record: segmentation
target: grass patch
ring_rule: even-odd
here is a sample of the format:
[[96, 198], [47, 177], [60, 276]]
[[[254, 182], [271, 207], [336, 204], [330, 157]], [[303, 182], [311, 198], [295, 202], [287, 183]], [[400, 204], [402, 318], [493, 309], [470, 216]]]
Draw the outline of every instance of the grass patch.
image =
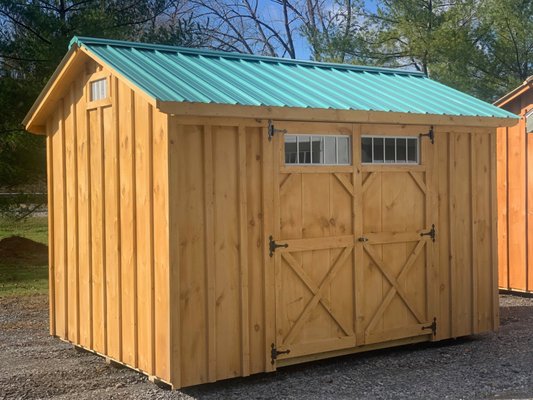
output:
[[7, 218], [0, 218], [0, 240], [6, 237], [12, 236], [14, 235], [24, 237], [44, 244], [48, 244], [48, 229], [47, 225], [48, 221], [47, 217], [29, 217], [29, 218], [19, 221]]
[[[21, 257], [20, 260], [0, 260], [0, 297], [9, 296], [19, 296], [48, 293], [48, 267], [45, 261], [36, 265], [30, 254], [27, 259]], [[30, 239], [36, 242], [47, 244], [48, 240], [47, 217], [31, 217], [20, 221], [6, 218], [0, 218], [0, 240], [13, 236], [19, 236]]]
[[48, 292], [48, 270], [47, 266], [11, 265], [4, 265], [0, 263], [0, 297], [11, 296], [19, 296], [39, 294], [44, 294]]

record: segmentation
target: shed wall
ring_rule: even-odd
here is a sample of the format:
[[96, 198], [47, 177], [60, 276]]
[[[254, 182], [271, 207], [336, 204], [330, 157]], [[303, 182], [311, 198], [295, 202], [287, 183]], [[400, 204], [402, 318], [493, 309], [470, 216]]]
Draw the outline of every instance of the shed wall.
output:
[[525, 113], [533, 108], [533, 95], [531, 91], [527, 91], [504, 106], [505, 109], [522, 117], [515, 126], [498, 128], [498, 142], [497, 146], [498, 162], [498, 230], [499, 268], [499, 287], [503, 289], [522, 292], [533, 292], [533, 236], [529, 232], [533, 222], [533, 135], [526, 134], [525, 121], [524, 117]]
[[[168, 177], [167, 116], [158, 112], [150, 103], [108, 72], [99, 70], [95, 64], [87, 64], [87, 70], [65, 89], [65, 96], [59, 101], [47, 124], [48, 177], [49, 181], [50, 271], [50, 328], [51, 334], [168, 381], [170, 376], [169, 332], [170, 328], [168, 271]], [[109, 99], [88, 103], [87, 84], [90, 79], [108, 78]]]
[[[273, 271], [274, 266], [267, 249], [268, 237], [273, 231], [273, 221], [279, 211], [273, 207], [273, 181], [272, 143], [267, 140], [266, 131], [267, 121], [247, 119], [197, 118], [171, 117], [169, 122], [170, 214], [172, 345], [172, 382], [175, 387], [186, 386], [275, 369], [270, 362], [270, 344], [276, 342]], [[497, 329], [499, 318], [497, 290], [496, 207], [496, 129], [435, 127], [436, 136], [433, 148], [433, 186], [429, 187], [438, 239], [433, 246], [433, 266], [427, 279], [434, 281], [433, 309], [427, 311], [438, 318], [437, 340]], [[291, 359], [291, 363], [400, 344], [409, 342], [384, 338], [381, 343], [364, 344], [350, 349]], [[360, 306], [355, 305], [353, 320], [359, 321]], [[351, 135], [359, 135], [362, 126], [353, 125]], [[400, 126], [390, 126], [390, 132], [402, 131]], [[364, 336], [362, 327], [355, 327], [360, 337]], [[354, 143], [359, 143], [359, 138], [354, 136]]]

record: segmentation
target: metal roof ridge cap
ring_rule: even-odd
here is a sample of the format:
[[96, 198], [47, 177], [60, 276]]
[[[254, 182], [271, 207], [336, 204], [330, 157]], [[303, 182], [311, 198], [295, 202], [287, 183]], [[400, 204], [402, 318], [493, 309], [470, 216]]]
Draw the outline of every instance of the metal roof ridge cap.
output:
[[308, 60], [293, 59], [278, 57], [255, 55], [250, 54], [206, 49], [192, 48], [159, 44], [145, 43], [129, 41], [78, 36], [74, 36], [69, 43], [69, 47], [75, 43], [79, 45], [84, 45], [88, 46], [92, 44], [98, 45], [117, 46], [143, 48], [149, 50], [170, 51], [180, 53], [185, 53], [208, 56], [213, 56], [243, 60], [254, 61], [265, 61], [296, 65], [301, 65], [313, 67], [341, 69], [357, 71], [404, 75], [408, 75], [428, 78], [423, 72], [402, 70], [393, 68], [357, 65], [327, 62], [320, 62]]

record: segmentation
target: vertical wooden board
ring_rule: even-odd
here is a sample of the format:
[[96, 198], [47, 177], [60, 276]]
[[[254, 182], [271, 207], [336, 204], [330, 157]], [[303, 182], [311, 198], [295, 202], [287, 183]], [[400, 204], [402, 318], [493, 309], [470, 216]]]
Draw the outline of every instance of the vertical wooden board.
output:
[[106, 301], [107, 355], [115, 359], [120, 359], [121, 328], [120, 323], [120, 250], [119, 243], [118, 186], [117, 134], [114, 124], [114, 112], [113, 107], [106, 107], [102, 109], [103, 123], [104, 159], [104, 178], [105, 230], [104, 234], [105, 240], [105, 275]]
[[533, 292], [533, 234], [530, 233], [533, 227], [533, 134], [528, 133], [526, 138], [527, 142], [527, 181], [526, 179], [527, 195], [526, 203], [527, 205], [527, 218], [526, 241], [527, 258], [526, 275], [527, 278], [526, 287], [527, 292]]
[[90, 145], [89, 153], [90, 155], [90, 182], [91, 234], [92, 288], [92, 307], [93, 349], [98, 352], [105, 353], [105, 308], [104, 300], [105, 284], [104, 280], [103, 233], [103, 161], [101, 123], [100, 111], [97, 109], [93, 109], [88, 112], [89, 135]]
[[[362, 249], [363, 254], [362, 256], [361, 275], [364, 283], [362, 285], [365, 289], [365, 294], [362, 300], [363, 304], [361, 305], [362, 313], [359, 318], [366, 330], [383, 298], [383, 289], [384, 279], [380, 271], [365, 251]], [[381, 191], [382, 187], [380, 174], [372, 177], [372, 173], [366, 173], [362, 179], [363, 185], [362, 204], [363, 234], [369, 232], [381, 232], [382, 220], [382, 195]], [[381, 332], [383, 329], [383, 318], [374, 327], [374, 332]], [[377, 255], [382, 256], [381, 246], [374, 246]]]
[[153, 266], [151, 243], [152, 245], [152, 188], [151, 161], [152, 137], [149, 105], [142, 99], [135, 97], [135, 157], [136, 195], [137, 275], [137, 285], [138, 307], [137, 311], [138, 329], [138, 368], [153, 375], [153, 360], [152, 315], [154, 311], [152, 302]]
[[509, 286], [508, 275], [509, 277], [508, 252], [508, 198], [508, 184], [507, 180], [508, 174], [507, 145], [507, 139], [508, 127], [502, 127], [497, 130], [497, 189], [498, 233], [498, 275], [499, 287], [507, 289]]
[[454, 201], [452, 209], [453, 229], [451, 236], [454, 243], [455, 260], [454, 269], [454, 296], [452, 300], [454, 305], [454, 336], [462, 336], [472, 333], [472, 253], [472, 235], [471, 194], [470, 169], [470, 133], [453, 133], [454, 156], [453, 183], [452, 193], [453, 191]]
[[77, 212], [78, 228], [78, 248], [79, 300], [79, 343], [88, 348], [92, 348], [92, 287], [91, 264], [91, 236], [90, 229], [91, 225], [90, 206], [90, 171], [88, 127], [86, 106], [83, 87], [84, 82], [77, 82], [76, 87], [76, 127], [77, 149], [77, 179], [78, 183], [77, 188], [78, 208]]
[[508, 214], [508, 225], [509, 229], [508, 233], [509, 253], [509, 287], [512, 289], [525, 290], [526, 276], [525, 270], [526, 262], [526, 247], [525, 243], [526, 231], [526, 196], [525, 177], [526, 167], [525, 146], [524, 121], [522, 118], [517, 125], [508, 129], [508, 189], [509, 193]]
[[207, 382], [207, 362], [206, 289], [204, 211], [203, 154], [202, 126], [187, 125], [180, 128], [179, 135], [175, 135], [177, 142], [176, 166], [177, 182], [177, 203], [171, 207], [177, 209], [179, 225], [179, 256], [178, 263], [179, 267], [180, 303], [180, 332], [180, 377], [182, 386]]
[[492, 292], [491, 291], [492, 306], [491, 308], [492, 328], [495, 332], [499, 326], [499, 301], [498, 278], [498, 247], [497, 224], [498, 220], [497, 205], [497, 185], [496, 168], [497, 164], [496, 143], [497, 139], [495, 130], [491, 131], [490, 146], [490, 193], [491, 229], [491, 268], [492, 266], [491, 286]]
[[234, 332], [230, 335], [217, 335], [217, 379], [227, 378], [240, 375], [241, 368], [242, 334], [240, 327], [241, 320], [239, 250], [239, 225], [238, 146], [238, 133], [236, 127], [213, 127], [214, 202], [215, 259], [216, 271], [215, 275], [216, 291], [216, 322], [217, 332]]
[[[275, 268], [274, 259], [270, 257], [267, 250], [268, 236], [272, 234], [279, 235], [279, 212], [274, 207], [275, 202], [274, 194], [279, 195], [279, 186], [277, 186], [277, 179], [274, 179], [274, 172], [277, 177], [277, 163], [274, 159], [280, 156], [272, 142], [268, 140], [267, 128], [262, 126], [261, 131], [262, 167], [262, 200], [263, 222], [262, 242], [263, 244], [263, 262], [262, 266], [263, 270], [264, 290], [263, 302], [264, 306], [264, 318], [265, 346], [264, 350], [265, 358], [264, 371], [274, 371], [276, 365], [272, 364], [268, 356], [271, 349], [271, 344], [275, 342], [276, 338], [275, 291]], [[276, 216], [278, 221], [274, 223]], [[274, 138], [275, 145], [277, 139]]]
[[67, 318], [68, 320], [68, 340], [79, 344], [78, 313], [78, 221], [77, 198], [77, 168], [76, 145], [76, 115], [74, 85], [71, 85], [69, 93], [65, 97], [63, 104], [65, 147], [65, 163], [66, 169], [65, 173], [66, 181], [66, 209], [68, 246], [67, 251], [67, 263], [66, 267], [68, 271], [67, 297], [69, 306]]
[[438, 304], [437, 319], [439, 322], [439, 328], [437, 331], [437, 339], [442, 338], [447, 338], [451, 336], [450, 310], [450, 275], [449, 216], [449, 198], [450, 194], [448, 177], [450, 160], [449, 151], [449, 144], [450, 134], [445, 131], [437, 131], [435, 138], [435, 149], [436, 165], [439, 167], [435, 169], [435, 182], [438, 200], [438, 205], [437, 226], [439, 230], [439, 234], [437, 243], [438, 247], [438, 259], [435, 260], [438, 266], [437, 270], [438, 276]]
[[238, 200], [239, 222], [239, 242], [238, 246], [239, 252], [239, 265], [240, 297], [241, 305], [240, 309], [241, 323], [241, 376], [248, 376], [250, 373], [250, 343], [249, 286], [248, 235], [248, 204], [247, 181], [247, 156], [246, 129], [244, 125], [239, 125], [238, 130], [238, 151], [237, 155], [238, 165]]
[[215, 275], [215, 259], [214, 204], [214, 187], [213, 144], [213, 130], [211, 125], [203, 125], [203, 140], [204, 188], [204, 212], [205, 224], [204, 228], [205, 236], [205, 246], [206, 278], [207, 282], [206, 287], [206, 299], [207, 305], [206, 310], [207, 322], [207, 342], [208, 382], [216, 381], [217, 376], [216, 363], [216, 344], [216, 298]]
[[179, 158], [179, 148], [180, 142], [178, 138], [181, 136], [183, 127], [178, 124], [176, 117], [169, 116], [167, 125], [168, 137], [167, 143], [168, 147], [168, 187], [169, 203], [168, 207], [169, 215], [169, 321], [170, 325], [169, 332], [169, 339], [170, 373], [169, 382], [176, 388], [181, 387], [181, 324], [180, 291], [181, 284], [180, 273], [180, 249], [181, 243], [179, 235], [179, 194], [180, 190], [178, 176]]
[[330, 174], [320, 174], [302, 173], [301, 194], [302, 198], [301, 202], [302, 224], [302, 238], [309, 238], [330, 236], [330, 188]]
[[474, 268], [476, 273], [474, 277], [477, 281], [477, 298], [473, 300], [477, 302], [477, 311], [478, 315], [473, 315], [477, 320], [478, 331], [482, 332], [492, 329], [492, 298], [493, 294], [492, 279], [492, 238], [491, 231], [492, 220], [491, 197], [491, 134], [488, 132], [472, 133], [474, 138], [473, 143], [475, 147], [476, 155], [474, 191], [477, 193], [473, 198], [476, 202], [473, 228], [476, 232], [476, 241], [473, 245], [473, 251], [476, 255]]
[[52, 124], [52, 152], [54, 156], [53, 167], [53, 172], [54, 186], [53, 190], [54, 206], [54, 271], [55, 313], [56, 335], [65, 339], [67, 338], [67, 331], [65, 307], [67, 301], [65, 289], [66, 273], [66, 266], [65, 251], [67, 244], [67, 240], [66, 233], [64, 229], [65, 224], [64, 179], [64, 174], [63, 167], [64, 163], [63, 140], [64, 133], [62, 129], [61, 110], [57, 110], [53, 115]]
[[136, 181], [135, 174], [135, 128], [133, 124], [134, 118], [133, 95], [131, 90], [124, 83], [119, 83], [118, 94], [120, 136], [119, 153], [120, 177], [120, 221], [121, 241], [120, 245], [121, 251], [121, 292], [122, 344], [123, 348], [122, 357], [125, 363], [137, 367], [137, 294], [136, 231], [136, 208], [135, 185]]
[[263, 265], [263, 252], [267, 252], [262, 241], [263, 219], [262, 196], [262, 169], [263, 157], [261, 147], [261, 128], [247, 128], [246, 133], [246, 178], [247, 200], [247, 228], [248, 236], [247, 247], [249, 266], [249, 318], [250, 354], [250, 374], [264, 371], [265, 356], [264, 325], [264, 306], [263, 302], [264, 296]]
[[170, 316], [169, 301], [169, 205], [168, 178], [168, 144], [167, 135], [168, 117], [154, 110], [153, 126], [153, 190], [154, 214], [153, 218], [154, 254], [155, 325], [155, 372], [157, 376], [168, 381], [170, 379], [169, 340], [170, 325], [169, 320]]
[[54, 236], [54, 210], [55, 208], [53, 194], [54, 190], [53, 161], [53, 150], [51, 122], [48, 118], [46, 127], [47, 133], [46, 141], [47, 163], [47, 171], [48, 221], [48, 240], [49, 290], [49, 331], [51, 335], [56, 335], [55, 310], [56, 308], [55, 295], [55, 277]]
[[281, 206], [279, 208], [280, 221], [278, 223], [280, 231], [279, 240], [288, 239], [301, 238], [303, 230], [302, 213], [303, 213], [302, 194], [302, 184], [303, 174], [299, 173], [286, 174], [280, 174], [276, 180], [276, 185], [279, 185], [279, 202]]

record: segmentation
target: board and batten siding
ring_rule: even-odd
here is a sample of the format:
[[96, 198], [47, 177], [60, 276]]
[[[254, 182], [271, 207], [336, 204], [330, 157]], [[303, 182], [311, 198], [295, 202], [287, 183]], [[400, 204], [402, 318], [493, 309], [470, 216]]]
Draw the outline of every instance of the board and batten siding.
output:
[[263, 186], [268, 180], [263, 154], [271, 150], [260, 123], [248, 125], [246, 121], [216, 120], [213, 124], [181, 123], [172, 116], [169, 129], [170, 183], [170, 238], [172, 279], [171, 288], [177, 293], [173, 298], [177, 303], [171, 305], [173, 325], [173, 384], [179, 387], [266, 371], [272, 368], [266, 357], [269, 344], [265, 343], [265, 328], [272, 323], [265, 318], [264, 310], [265, 272], [271, 259], [265, 255], [265, 238]]
[[533, 93], [529, 90], [502, 106], [506, 110], [521, 116], [519, 122], [511, 127], [503, 127], [498, 129], [497, 151], [498, 163], [498, 220], [499, 284], [500, 289], [522, 292], [533, 292], [533, 236], [529, 233], [533, 224], [533, 135], [526, 132], [526, 123], [524, 115], [533, 108]]
[[[281, 139], [267, 140], [267, 121], [248, 118], [199, 118], [162, 115], [144, 95], [110, 72], [93, 68], [69, 84], [47, 122], [50, 252], [50, 333], [169, 383], [176, 388], [273, 370], [280, 365], [414, 342], [412, 338], [397, 340], [385, 335], [366, 338], [361, 321], [365, 320], [364, 300], [366, 283], [353, 279], [343, 280], [343, 291], [353, 283], [353, 316], [356, 347], [298, 356], [271, 364], [270, 347], [277, 339], [276, 311], [276, 282], [274, 259], [268, 255], [268, 236], [275, 233], [281, 213], [277, 161], [281, 155], [274, 148]], [[498, 328], [496, 214], [496, 133], [489, 128], [436, 127], [433, 146], [426, 137], [422, 148], [432, 152], [423, 167], [429, 171], [425, 177], [414, 169], [413, 178], [431, 200], [424, 206], [436, 225], [437, 239], [426, 256], [431, 263], [426, 278], [431, 291], [425, 314], [437, 317], [437, 336], [418, 336], [416, 340], [440, 340]], [[329, 177], [344, 200], [336, 206], [353, 208], [332, 211], [343, 216], [353, 235], [353, 277], [361, 276], [357, 240], [365, 198], [362, 194], [362, 172], [372, 167], [343, 166], [336, 177]], [[416, 129], [399, 125], [360, 125], [343, 123], [343, 131], [352, 136], [353, 152], [359, 151], [360, 135], [369, 130], [385, 135]], [[87, 102], [87, 84], [91, 79], [108, 78], [109, 99]], [[306, 126], [316, 134], [323, 126], [295, 122], [304, 134]], [[405, 290], [414, 298], [418, 292], [412, 287]], [[387, 173], [385, 165], [375, 170]]]
[[[167, 381], [170, 377], [169, 246], [169, 219], [167, 115], [159, 113], [146, 99], [106, 71], [97, 71], [93, 69], [72, 83], [47, 121], [50, 253], [50, 328], [51, 334]], [[109, 99], [87, 102], [87, 82], [102, 77], [108, 78]]]
[[[277, 211], [273, 208], [273, 144], [266, 139], [266, 121], [242, 119], [171, 117], [169, 123], [170, 238], [172, 337], [172, 384], [179, 387], [272, 370], [270, 359], [270, 344], [276, 341], [274, 300], [273, 263], [266, 247]], [[427, 279], [437, 281], [433, 295], [435, 310], [430, 310], [437, 318], [437, 340], [498, 329], [496, 225], [496, 138], [494, 129], [436, 127], [433, 161], [432, 207], [437, 231], [437, 241], [434, 247], [432, 273]], [[381, 343], [361, 344], [353, 348], [300, 358], [301, 361], [389, 346], [385, 337]], [[354, 123], [351, 134], [358, 135], [361, 130]], [[354, 321], [358, 320], [360, 307], [356, 303]]]

